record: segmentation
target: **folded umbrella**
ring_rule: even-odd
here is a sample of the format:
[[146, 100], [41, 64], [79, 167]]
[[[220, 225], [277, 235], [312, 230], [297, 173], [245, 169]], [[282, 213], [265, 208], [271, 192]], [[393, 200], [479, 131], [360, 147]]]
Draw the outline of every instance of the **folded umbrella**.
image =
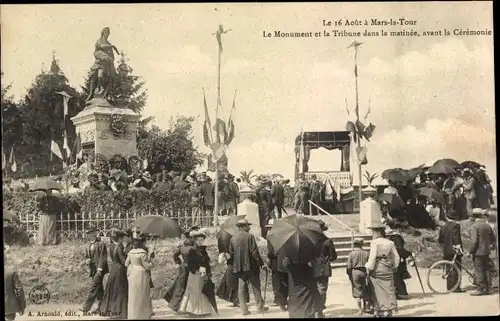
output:
[[217, 241], [219, 253], [227, 253], [229, 248], [230, 239], [235, 235], [238, 230], [236, 224], [239, 220], [244, 219], [247, 215], [238, 215], [236, 216], [232, 216], [226, 219], [221, 226], [221, 227], [217, 234]]
[[460, 165], [460, 163], [455, 160], [445, 158], [447, 159], [441, 159], [436, 161], [433, 165], [446, 165], [452, 167], [459, 167]]
[[58, 190], [62, 190], [63, 188], [62, 184], [59, 183], [52, 180], [46, 179], [41, 179], [43, 180], [39, 180], [32, 185], [29, 190], [30, 191], [39, 191]]
[[173, 220], [173, 219], [161, 216], [151, 215], [138, 217], [132, 226], [138, 228], [142, 233], [154, 236], [161, 238], [180, 238], [182, 233], [180, 228], [176, 221]]
[[302, 216], [291, 215], [281, 219], [275, 220], [273, 226], [268, 234], [267, 239], [271, 244], [277, 253], [281, 253], [290, 259], [293, 263], [305, 262], [309, 262], [317, 256], [323, 243], [327, 238], [324, 233], [319, 223], [313, 219]]
[[401, 197], [395, 194], [385, 193], [380, 194], [376, 195], [375, 200], [376, 200], [380, 202], [386, 201], [385, 202], [389, 203], [391, 208], [396, 209], [403, 208], [405, 203]]
[[437, 190], [433, 188], [425, 187], [423, 187], [418, 189], [418, 193], [423, 196], [424, 196], [430, 201], [436, 201], [444, 205], [445, 203], [445, 201], [442, 193]]
[[20, 220], [17, 215], [12, 212], [12, 211], [4, 209], [3, 212], [3, 220], [6, 221], [15, 222], [19, 224], [21, 223]]
[[204, 279], [204, 284], [202, 289], [202, 293], [206, 296], [208, 300], [214, 309], [217, 314], [218, 312], [217, 304], [216, 302], [215, 285], [211, 279], [206, 279], [205, 281]]
[[428, 172], [430, 173], [437, 174], [450, 174], [455, 173], [455, 170], [453, 166], [447, 165], [443, 163], [438, 163], [429, 168]]

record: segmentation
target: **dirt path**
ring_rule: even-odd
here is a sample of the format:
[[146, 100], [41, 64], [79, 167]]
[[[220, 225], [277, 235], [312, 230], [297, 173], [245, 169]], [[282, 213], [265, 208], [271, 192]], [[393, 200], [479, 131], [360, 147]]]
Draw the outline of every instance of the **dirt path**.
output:
[[[423, 295], [414, 269], [410, 267], [410, 274], [414, 277], [407, 281], [408, 290], [411, 296], [411, 300], [399, 301], [399, 309], [398, 316], [485, 316], [498, 315], [500, 311], [500, 298], [499, 294], [479, 297], [470, 296], [469, 293], [453, 293], [445, 295]], [[336, 269], [331, 279], [328, 294], [326, 316], [335, 318], [340, 317], [356, 316], [356, 302], [352, 299], [350, 285], [343, 269]], [[50, 304], [41, 306], [28, 306], [26, 313], [17, 320], [105, 320], [101, 317], [82, 317], [78, 309], [80, 305], [68, 304], [59, 305]], [[155, 315], [152, 319], [182, 319], [183, 317], [174, 315], [168, 308], [166, 302], [162, 300], [155, 300], [153, 304]], [[228, 319], [243, 318], [239, 313], [238, 309], [232, 308], [225, 302], [219, 301], [219, 319]], [[254, 305], [250, 305], [250, 309], [253, 313], [247, 318], [288, 318], [288, 313], [280, 311], [277, 307], [273, 307], [265, 314], [256, 314]], [[38, 316], [38, 312], [59, 312], [58, 316]], [[421, 276], [425, 278], [427, 270], [421, 269]], [[468, 280], [464, 280], [464, 288], [469, 287]], [[426, 292], [430, 292], [425, 285], [425, 280], [423, 280]], [[272, 297], [265, 300], [270, 304]], [[75, 315], [64, 315], [67, 313], [75, 313]]]

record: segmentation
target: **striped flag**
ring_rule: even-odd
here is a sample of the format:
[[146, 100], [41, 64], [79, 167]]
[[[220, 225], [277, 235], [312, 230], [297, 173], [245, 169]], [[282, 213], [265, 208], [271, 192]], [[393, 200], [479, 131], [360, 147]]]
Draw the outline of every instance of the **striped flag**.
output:
[[203, 90], [205, 115], [205, 119], [203, 127], [203, 137], [205, 146], [209, 147], [211, 146], [210, 129], [211, 125], [210, 116], [208, 112], [208, 110], [205, 93], [203, 88]]
[[[51, 152], [56, 155], [56, 156], [62, 160], [64, 160], [64, 159], [61, 152], [59, 145], [53, 140], [51, 142]], [[51, 158], [52, 160], [52, 157]]]
[[69, 159], [71, 156], [71, 149], [69, 148], [68, 141], [68, 133], [67, 135], [69, 124], [70, 126], [70, 120], [68, 114], [68, 102], [71, 97], [72, 99], [72, 96], [71, 96], [64, 91], [56, 92], [63, 97], [63, 115], [64, 135], [63, 146], [63, 150], [65, 150], [65, 155], [66, 155], [65, 159]]
[[234, 123], [232, 119], [232, 114], [235, 109], [235, 105], [236, 89], [235, 92], [233, 99], [233, 103], [229, 119], [228, 124], [228, 133], [226, 138], [224, 142], [225, 145], [229, 145], [232, 141], [234, 139], [235, 133]]
[[216, 142], [219, 143], [225, 142], [227, 139], [228, 135], [225, 122], [222, 119], [218, 118], [217, 117], [214, 127], [214, 129], [216, 133]]
[[75, 163], [78, 159], [82, 159], [83, 157], [83, 150], [81, 144], [81, 137], [80, 133], [77, 133], [77, 138], [76, 136], [75, 142], [73, 148], [72, 155], [76, 155]]

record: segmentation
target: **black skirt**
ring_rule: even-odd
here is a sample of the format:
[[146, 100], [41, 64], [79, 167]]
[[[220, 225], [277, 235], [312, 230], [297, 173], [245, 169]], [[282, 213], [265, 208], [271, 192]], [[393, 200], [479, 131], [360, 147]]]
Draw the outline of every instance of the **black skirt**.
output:
[[114, 262], [111, 265], [108, 279], [104, 293], [103, 299], [100, 303], [99, 308], [101, 314], [117, 317], [121, 319], [127, 319], [128, 297], [128, 289], [127, 270], [125, 266], [119, 263]]
[[[233, 266], [231, 265], [227, 265], [227, 268], [217, 288], [216, 293], [217, 297], [228, 302], [235, 304], [239, 304], [238, 293], [238, 280], [232, 272]], [[249, 302], [249, 294], [248, 287], [245, 287], [245, 295], [247, 303]]]
[[172, 285], [164, 296], [164, 299], [169, 303], [168, 306], [171, 309], [176, 312], [178, 312], [186, 287], [188, 278], [188, 270], [187, 265], [184, 263], [180, 265], [178, 275], [173, 285]]

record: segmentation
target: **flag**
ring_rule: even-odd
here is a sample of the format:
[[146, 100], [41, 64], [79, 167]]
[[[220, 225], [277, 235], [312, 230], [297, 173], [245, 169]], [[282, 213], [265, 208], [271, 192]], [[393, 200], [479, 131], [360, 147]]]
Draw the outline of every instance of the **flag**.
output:
[[211, 145], [210, 132], [211, 123], [209, 114], [204, 90], [203, 89], [204, 103], [205, 115], [205, 119], [203, 127], [203, 137], [205, 146], [209, 147]]
[[210, 171], [215, 172], [216, 170], [216, 165], [213, 161], [212, 159], [212, 155], [208, 155], [208, 161], [207, 170]]
[[221, 143], [221, 142], [225, 142], [227, 139], [228, 135], [225, 122], [222, 119], [218, 118], [217, 117], [214, 127], [214, 129], [216, 133], [216, 142]]
[[235, 135], [234, 130], [235, 130], [234, 125], [234, 123], [232, 119], [232, 114], [235, 109], [235, 105], [236, 89], [235, 92], [233, 99], [233, 103], [229, 119], [228, 124], [228, 132], [226, 140], [224, 142], [225, 145], [229, 145], [232, 141], [233, 140]]
[[65, 159], [69, 159], [71, 156], [71, 149], [69, 147], [67, 137], [67, 133], [65, 130], [65, 133], [63, 141], [63, 148], [65, 151], [66, 156]]
[[63, 97], [63, 124], [64, 130], [63, 151], [64, 149], [66, 155], [65, 159], [69, 159], [71, 156], [71, 149], [69, 148], [68, 141], [68, 136], [67, 132], [70, 125], [70, 121], [68, 113], [68, 100], [73, 97], [71, 96], [64, 91], [56, 92]]
[[56, 155], [56, 156], [62, 160], [64, 159], [61, 152], [59, 145], [53, 140], [51, 142], [51, 152]]
[[80, 133], [78, 133], [74, 144], [72, 155], [75, 154], [76, 156], [76, 160], [78, 159], [82, 159], [83, 157], [83, 150], [81, 144], [81, 137]]
[[14, 152], [13, 151], [13, 147], [12, 147], [9, 161], [11, 164], [11, 168], [12, 172], [16, 172], [17, 170], [17, 164], [15, 158]]
[[366, 128], [364, 134], [364, 136], [367, 141], [371, 138], [376, 127], [376, 126], [371, 123]]

